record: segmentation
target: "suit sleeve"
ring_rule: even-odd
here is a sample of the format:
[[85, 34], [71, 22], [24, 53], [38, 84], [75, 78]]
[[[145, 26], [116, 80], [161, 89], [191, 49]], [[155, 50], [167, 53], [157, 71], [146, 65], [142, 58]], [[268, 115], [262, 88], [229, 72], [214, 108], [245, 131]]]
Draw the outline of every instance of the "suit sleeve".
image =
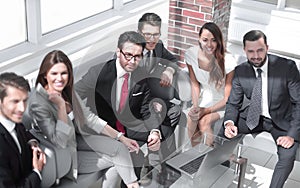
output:
[[[177, 61], [178, 61], [176, 57], [168, 50], [165, 47], [162, 42], [163, 41], [158, 41], [160, 42], [156, 45], [159, 45], [156, 50], [161, 50], [161, 59], [160, 63], [161, 63], [169, 67], [171, 67], [176, 71], [178, 70]], [[159, 53], [158, 51], [157, 53]]]
[[142, 117], [145, 123], [145, 125], [148, 131], [150, 131], [153, 129], [159, 129], [160, 131], [160, 121], [159, 114], [155, 112], [155, 111], [152, 104], [151, 105], [153, 97], [151, 97], [150, 92], [150, 90], [146, 83], [145, 85], [144, 96], [144, 97], [142, 105], [141, 110]]
[[234, 77], [232, 81], [232, 87], [230, 95], [226, 104], [225, 116], [224, 117], [224, 122], [230, 120], [232, 120], [236, 126], [237, 124], [238, 118], [240, 114], [240, 109], [241, 109], [244, 97], [244, 93], [240, 82], [240, 78], [238, 70], [235, 69], [235, 72]]
[[96, 86], [97, 79], [100, 73], [99, 66], [97, 65], [92, 67], [88, 70], [88, 71], [75, 85], [75, 89], [77, 93], [80, 97], [82, 99], [84, 99], [88, 97], [91, 92], [95, 90]]
[[290, 123], [290, 128], [287, 135], [292, 137], [297, 140], [299, 140], [300, 128], [300, 94], [299, 96], [300, 90], [300, 81], [299, 70], [298, 70], [296, 65], [295, 62], [292, 62], [288, 72], [288, 84], [287, 82], [290, 98], [290, 100], [292, 104], [292, 119]]
[[30, 113], [37, 121], [39, 126], [42, 131], [52, 143], [61, 148], [65, 148], [69, 139], [71, 139], [72, 134], [71, 136], [72, 131], [70, 126], [62, 121], [57, 119], [56, 111], [54, 112], [49, 106], [50, 101], [46, 101], [46, 99], [42, 100], [40, 96], [39, 98], [37, 93], [34, 93], [36, 94], [31, 96], [35, 99], [34, 100], [30, 100], [29, 105]]
[[19, 161], [15, 153], [11, 153], [13, 152], [10, 147], [9, 149], [9, 144], [3, 140], [3, 136], [1, 139], [0, 137], [0, 148], [1, 146], [0, 153], [0, 187], [15, 188], [39, 188], [40, 186], [41, 181], [37, 173], [33, 171], [29, 174], [24, 177], [18, 179], [20, 179], [17, 183], [16, 178], [17, 177], [13, 177], [13, 174], [18, 174], [18, 172], [13, 172], [13, 168], [11, 166], [12, 162], [15, 165], [19, 165], [18, 161]]

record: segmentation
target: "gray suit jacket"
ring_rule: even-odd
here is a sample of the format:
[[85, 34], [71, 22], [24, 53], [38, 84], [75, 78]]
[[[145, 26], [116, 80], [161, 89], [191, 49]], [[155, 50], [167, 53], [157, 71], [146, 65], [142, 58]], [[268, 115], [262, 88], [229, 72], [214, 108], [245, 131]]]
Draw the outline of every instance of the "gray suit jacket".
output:
[[[298, 69], [294, 61], [273, 55], [268, 55], [268, 95], [269, 112], [274, 123], [281, 129], [287, 132], [287, 136], [290, 136], [299, 141], [300, 125], [300, 78]], [[235, 68], [235, 74], [232, 83], [232, 90], [226, 106], [224, 121], [233, 120], [236, 125], [238, 125], [238, 119], [242, 118], [246, 119], [249, 105], [244, 105], [247, 107], [242, 108], [244, 96], [251, 101], [252, 88], [253, 89], [256, 78], [254, 70], [249, 62], [245, 62]]]
[[[76, 133], [83, 135], [100, 134], [106, 124], [106, 122], [102, 120], [97, 116], [89, 111], [85, 106], [81, 100], [75, 92], [73, 95], [73, 99], [78, 101], [78, 106], [74, 105], [76, 103], [73, 103], [73, 111], [75, 110], [82, 109], [84, 121], [80, 121], [75, 116], [75, 121], [69, 118], [68, 119], [68, 125], [62, 121], [58, 120], [57, 107], [50, 100], [49, 102], [47, 91], [40, 85], [38, 85], [36, 90], [32, 91], [28, 104], [29, 112], [33, 118], [35, 118], [39, 126], [43, 133], [47, 138], [51, 142], [58, 147], [62, 148], [66, 148], [70, 151], [72, 158], [72, 169], [75, 170], [77, 169], [77, 152]], [[70, 171], [69, 177], [73, 177], [74, 172]], [[80, 122], [84, 122], [83, 124]]]

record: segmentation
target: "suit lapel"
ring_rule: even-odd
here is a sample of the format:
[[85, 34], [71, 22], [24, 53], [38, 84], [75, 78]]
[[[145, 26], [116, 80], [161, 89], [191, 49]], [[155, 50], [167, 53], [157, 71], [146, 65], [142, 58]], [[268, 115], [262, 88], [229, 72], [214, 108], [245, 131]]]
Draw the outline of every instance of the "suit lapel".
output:
[[115, 81], [117, 76], [116, 67], [116, 61], [115, 59], [106, 63], [101, 72], [98, 78], [98, 80], [96, 88], [97, 92], [108, 102], [113, 109], [115, 109], [115, 105], [116, 97], [115, 95], [116, 91], [116, 85]]
[[275, 66], [272, 60], [271, 62], [270, 59], [271, 59], [270, 56], [268, 56], [269, 60], [268, 61], [268, 76], [267, 74], [268, 78], [268, 104], [269, 108], [270, 108], [272, 93], [274, 81], [274, 77], [273, 73], [277, 70], [275, 70]]
[[18, 148], [14, 140], [8, 131], [4, 128], [2, 124], [0, 122], [0, 131], [1, 135], [3, 135], [8, 144], [9, 146], [10, 144], [10, 146], [15, 153], [16, 151], [16, 154], [20, 157], [19, 149]]

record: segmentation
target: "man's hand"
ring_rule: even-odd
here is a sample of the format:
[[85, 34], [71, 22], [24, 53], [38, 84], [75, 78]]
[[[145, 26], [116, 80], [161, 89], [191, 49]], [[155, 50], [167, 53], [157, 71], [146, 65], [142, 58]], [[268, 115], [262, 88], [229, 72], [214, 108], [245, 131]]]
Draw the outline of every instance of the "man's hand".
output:
[[137, 142], [135, 142], [137, 141], [126, 137], [123, 135], [120, 137], [120, 141], [127, 147], [128, 147], [129, 151], [132, 152], [136, 152], [136, 155], [139, 151], [139, 146]]
[[238, 132], [238, 130], [236, 126], [231, 122], [228, 122], [227, 124], [226, 122], [224, 134], [227, 138], [232, 138], [236, 136], [237, 136]]
[[155, 132], [154, 132], [148, 136], [148, 146], [149, 150], [154, 151], [158, 151], [160, 148], [160, 143], [161, 145], [159, 133]]
[[294, 138], [293, 138], [289, 136], [282, 136], [278, 137], [276, 141], [277, 145], [282, 146], [282, 147], [287, 149], [293, 146], [294, 142]]
[[163, 106], [158, 102], [153, 102], [153, 106], [156, 113], [158, 113], [162, 112], [162, 108]]
[[173, 81], [173, 75], [175, 72], [175, 70], [173, 68], [169, 67], [167, 67], [165, 71], [162, 73], [161, 78], [160, 85], [163, 87], [167, 87], [171, 86], [171, 85]]
[[40, 172], [41, 172], [43, 168], [46, 163], [46, 156], [44, 152], [38, 147], [36, 146], [32, 146], [33, 154], [32, 162], [33, 168], [39, 171]]

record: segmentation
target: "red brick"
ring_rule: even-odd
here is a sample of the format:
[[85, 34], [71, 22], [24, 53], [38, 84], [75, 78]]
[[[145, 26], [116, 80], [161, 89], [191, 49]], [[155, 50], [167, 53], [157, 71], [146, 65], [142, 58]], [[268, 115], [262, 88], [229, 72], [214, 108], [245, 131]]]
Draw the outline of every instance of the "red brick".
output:
[[195, 29], [195, 26], [183, 23], [179, 22], [175, 22], [175, 27], [179, 27], [180, 28], [189, 30], [194, 31], [195, 31], [196, 27]]
[[191, 47], [192, 46], [184, 43], [178, 42], [175, 41], [174, 44], [174, 46], [182, 49], [187, 49]]
[[192, 45], [196, 46], [197, 44], [198, 46], [198, 38], [188, 38], [188, 36], [186, 39], [186, 43]]
[[214, 20], [213, 19], [212, 15], [210, 14], [206, 14], [205, 16], [205, 20], [210, 21]]
[[194, 18], [203, 19], [204, 18], [204, 14], [199, 12], [192, 11], [188, 10], [183, 10], [183, 15], [186, 16], [193, 17]]
[[169, 34], [170, 33], [175, 33], [180, 34], [181, 32], [180, 28], [170, 27], [168, 29]]
[[182, 22], [187, 23], [187, 18], [183, 16], [175, 14], [171, 14], [170, 12], [169, 17], [170, 20], [178, 21]]
[[169, 10], [170, 13], [181, 14], [182, 14], [182, 9], [180, 8], [170, 7]]
[[178, 7], [180, 7], [192, 10], [199, 11], [199, 6], [197, 5], [187, 3], [181, 2], [179, 2], [178, 5]]
[[201, 26], [205, 23], [207, 22], [201, 19], [199, 19], [189, 18], [188, 23], [193, 25], [200, 26]]
[[212, 0], [196, 0], [196, 4], [198, 4], [204, 6], [208, 6], [212, 7], [213, 5], [213, 4]]
[[178, 0], [181, 2], [189, 3], [194, 4], [194, 0]]
[[184, 42], [185, 40], [185, 38], [180, 35], [176, 34], [169, 34], [168, 37], [168, 39], [176, 41]]
[[177, 0], [173, 1], [174, 0], [170, 0], [169, 6], [172, 6], [177, 7]]
[[210, 7], [201, 6], [201, 12], [206, 13], [212, 13], [212, 8]]
[[181, 35], [184, 36], [190, 37], [193, 38], [198, 38], [198, 32], [194, 32], [186, 30], [181, 30]]

